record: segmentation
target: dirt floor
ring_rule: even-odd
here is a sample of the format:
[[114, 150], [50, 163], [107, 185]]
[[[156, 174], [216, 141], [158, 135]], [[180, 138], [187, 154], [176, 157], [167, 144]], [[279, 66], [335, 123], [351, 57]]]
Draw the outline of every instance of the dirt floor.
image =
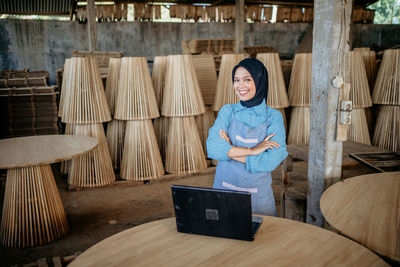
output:
[[[133, 183], [119, 180], [108, 186], [100, 188], [70, 191], [65, 176], [59, 176], [59, 164], [52, 165], [54, 174], [69, 223], [70, 229], [66, 236], [55, 242], [42, 246], [24, 249], [0, 247], [1, 266], [21, 265], [34, 262], [45, 257], [49, 266], [53, 266], [52, 261], [53, 257], [61, 257], [73, 255], [84, 251], [96, 243], [116, 233], [135, 226], [152, 221], [174, 216], [170, 186], [174, 184], [211, 187], [216, 167], [210, 167], [198, 174], [186, 176], [167, 175], [160, 179], [147, 184], [141, 183]], [[298, 161], [293, 163], [293, 170], [290, 174], [290, 182], [303, 186], [307, 186], [307, 162]], [[281, 166], [273, 172], [273, 189], [279, 213], [280, 197], [282, 191], [281, 180]], [[360, 166], [343, 171], [343, 179], [372, 172], [366, 168]], [[0, 192], [0, 203], [2, 208], [4, 193], [4, 178]]]

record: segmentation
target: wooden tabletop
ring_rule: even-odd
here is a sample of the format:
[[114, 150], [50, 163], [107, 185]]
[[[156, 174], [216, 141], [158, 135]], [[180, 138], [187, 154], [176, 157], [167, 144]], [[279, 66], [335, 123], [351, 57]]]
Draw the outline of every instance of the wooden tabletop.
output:
[[324, 229], [295, 221], [279, 218], [263, 216], [264, 220], [254, 242], [181, 233], [177, 233], [175, 218], [160, 220], [134, 227], [110, 237], [98, 243], [77, 257], [69, 266], [198, 266], [323, 266], [387, 266], [387, 264], [376, 255], [364, 247], [346, 238]]
[[400, 263], [400, 172], [389, 172], [385, 173], [381, 173], [358, 176], [337, 183], [328, 188], [323, 194], [320, 201], [321, 211], [328, 222], [339, 231], [345, 235], [378, 253]]
[[91, 150], [97, 145], [98, 140], [92, 137], [71, 135], [43, 135], [39, 136], [34, 136], [14, 138], [4, 139], [0, 140], [0, 169], [23, 167], [46, 164], [67, 160]]

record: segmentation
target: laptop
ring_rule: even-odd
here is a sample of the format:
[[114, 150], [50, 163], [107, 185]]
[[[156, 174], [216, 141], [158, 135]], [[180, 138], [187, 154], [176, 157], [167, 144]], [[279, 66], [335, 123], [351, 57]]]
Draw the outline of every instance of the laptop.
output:
[[252, 241], [255, 237], [257, 232], [262, 222], [262, 218], [257, 216], [252, 216], [251, 200], [251, 196], [249, 192], [187, 186], [175, 185], [171, 185], [177, 228], [178, 232], [203, 235]]

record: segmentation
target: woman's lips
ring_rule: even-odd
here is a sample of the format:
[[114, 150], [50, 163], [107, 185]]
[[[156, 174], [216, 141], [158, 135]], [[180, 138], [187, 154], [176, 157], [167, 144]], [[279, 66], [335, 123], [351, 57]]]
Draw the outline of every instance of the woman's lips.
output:
[[239, 93], [239, 95], [244, 96], [245, 95], [250, 91], [247, 89], [241, 89], [236, 91], [240, 92]]

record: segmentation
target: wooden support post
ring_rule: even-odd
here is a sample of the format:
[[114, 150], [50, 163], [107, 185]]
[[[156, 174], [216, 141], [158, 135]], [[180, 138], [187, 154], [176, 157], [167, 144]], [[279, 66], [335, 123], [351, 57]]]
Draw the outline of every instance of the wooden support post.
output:
[[244, 4], [244, 0], [237, 0], [235, 1], [236, 5], [236, 10], [235, 27], [235, 31], [236, 49], [236, 53], [243, 53], [244, 51]]
[[89, 51], [96, 51], [97, 49], [97, 42], [96, 23], [96, 15], [95, 4], [95, 0], [88, 0], [87, 3], [87, 10], [88, 26], [89, 46]]
[[314, 9], [313, 49], [312, 64], [311, 101], [310, 113], [311, 123], [309, 150], [308, 179], [307, 209], [306, 222], [318, 226], [323, 226], [323, 219], [319, 204], [320, 198], [325, 187], [340, 179], [341, 175], [342, 153], [342, 143], [336, 140], [336, 125], [338, 113], [338, 106], [339, 92], [340, 88], [343, 83], [337, 81], [348, 82], [348, 58], [349, 46], [348, 41], [349, 37], [350, 19], [352, 4], [352, 0], [334, 0], [330, 1], [320, 0], [314, 0]]

